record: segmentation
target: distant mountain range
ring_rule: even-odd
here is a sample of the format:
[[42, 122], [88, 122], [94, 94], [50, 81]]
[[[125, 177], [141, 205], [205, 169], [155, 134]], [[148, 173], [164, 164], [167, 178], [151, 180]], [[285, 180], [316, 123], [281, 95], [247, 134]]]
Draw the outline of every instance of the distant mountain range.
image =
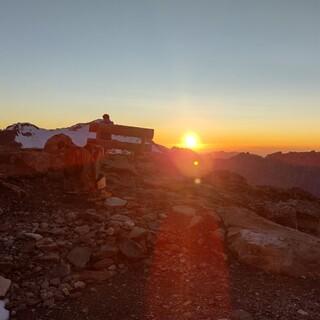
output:
[[259, 185], [268, 185], [285, 188], [299, 187], [320, 197], [320, 152], [310, 151], [312, 152], [304, 152], [276, 153], [263, 157], [248, 153], [241, 153], [235, 156], [225, 159], [217, 158], [213, 160], [215, 169], [232, 171], [239, 174], [247, 179], [249, 183]]

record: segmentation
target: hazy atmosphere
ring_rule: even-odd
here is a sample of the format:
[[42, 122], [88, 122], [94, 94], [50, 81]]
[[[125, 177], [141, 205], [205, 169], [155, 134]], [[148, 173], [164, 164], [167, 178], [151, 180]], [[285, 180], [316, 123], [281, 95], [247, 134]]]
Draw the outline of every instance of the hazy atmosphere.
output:
[[320, 320], [320, 0], [0, 0], [0, 320]]
[[18, 121], [30, 122], [42, 127], [55, 128], [98, 118], [107, 111], [115, 122], [156, 128], [155, 141], [168, 146], [177, 145], [186, 131], [194, 131], [200, 136], [204, 149], [244, 150], [262, 152], [280, 149], [284, 150], [315, 149], [320, 147], [320, 127], [318, 123], [320, 112], [320, 2], [316, 0], [226, 1], [200, 0], [140, 1], [1, 1], [0, 2], [0, 108], [3, 112], [0, 119], [0, 128]]

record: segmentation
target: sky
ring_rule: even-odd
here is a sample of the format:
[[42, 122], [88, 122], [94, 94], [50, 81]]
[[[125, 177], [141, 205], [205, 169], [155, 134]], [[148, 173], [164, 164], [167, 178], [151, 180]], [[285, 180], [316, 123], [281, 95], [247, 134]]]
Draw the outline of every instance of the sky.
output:
[[104, 113], [109, 113], [116, 123], [155, 128], [155, 141], [170, 146], [178, 144], [185, 132], [192, 131], [198, 134], [205, 149], [243, 150], [254, 151], [320, 149], [320, 0], [160, 0], [117, 0], [111, 1], [85, 0], [0, 0], [0, 129], [14, 122], [31, 122], [42, 127], [55, 128], [99, 118]]

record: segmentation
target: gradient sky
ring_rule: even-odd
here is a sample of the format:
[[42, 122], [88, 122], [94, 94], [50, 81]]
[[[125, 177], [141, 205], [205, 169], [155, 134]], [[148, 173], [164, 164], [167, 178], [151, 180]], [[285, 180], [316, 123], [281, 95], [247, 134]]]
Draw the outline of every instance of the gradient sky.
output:
[[116, 123], [152, 127], [156, 129], [156, 141], [168, 145], [177, 144], [184, 132], [191, 130], [198, 133], [208, 148], [260, 150], [279, 149], [320, 149], [320, 1], [316, 0], [189, 0], [116, 0], [112, 1], [50, 0], [0, 0], [0, 128], [18, 121], [28, 121], [44, 127], [60, 127], [97, 118], [107, 111]]

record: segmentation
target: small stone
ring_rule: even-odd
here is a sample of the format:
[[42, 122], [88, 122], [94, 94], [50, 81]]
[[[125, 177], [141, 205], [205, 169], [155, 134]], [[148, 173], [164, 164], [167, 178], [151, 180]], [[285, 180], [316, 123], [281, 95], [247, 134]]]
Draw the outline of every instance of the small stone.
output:
[[93, 268], [98, 270], [103, 269], [105, 269], [112, 265], [114, 262], [113, 260], [109, 258], [106, 258], [97, 262], [93, 265]]
[[52, 308], [55, 304], [55, 300], [52, 296], [52, 298], [50, 298], [44, 301], [43, 304], [44, 307]]
[[90, 259], [91, 255], [91, 249], [86, 247], [74, 247], [69, 253], [67, 257], [68, 261], [74, 266], [79, 268], [83, 268], [86, 266]]
[[135, 225], [135, 223], [131, 220], [127, 220], [129, 221], [125, 221], [122, 226], [124, 229], [128, 230], [132, 230], [132, 229]]
[[48, 280], [44, 280], [41, 284], [41, 289], [48, 289], [49, 288], [49, 284]]
[[101, 247], [99, 252], [98, 253], [98, 257], [102, 258], [103, 257], [111, 257], [115, 256], [118, 252], [119, 250], [115, 245], [107, 243]]
[[0, 277], [0, 297], [4, 297], [9, 289], [11, 285], [11, 280], [3, 277], [1, 275]]
[[74, 284], [74, 288], [77, 289], [84, 289], [86, 286], [85, 282], [81, 281], [76, 281]]
[[46, 253], [48, 254], [44, 254], [44, 255], [39, 257], [39, 260], [45, 262], [54, 262], [54, 263], [59, 261], [60, 259], [60, 258], [59, 254], [55, 253]]
[[187, 206], [183, 205], [180, 205], [172, 207], [172, 211], [175, 213], [182, 214], [188, 216], [194, 216], [196, 214], [196, 210], [194, 208]]
[[160, 213], [159, 216], [160, 219], [166, 219], [167, 218], [167, 214], [163, 213]]
[[122, 240], [119, 246], [119, 248], [122, 254], [128, 258], [131, 259], [140, 259], [144, 257], [145, 256], [143, 248], [141, 245], [134, 241], [129, 239], [126, 239]]
[[115, 229], [113, 227], [109, 227], [106, 231], [106, 234], [109, 236], [111, 236], [115, 234]]
[[233, 311], [231, 316], [231, 320], [253, 320], [253, 319], [252, 315], [248, 312], [244, 310], [240, 309]]
[[64, 287], [63, 286], [62, 291], [65, 296], [70, 296], [70, 292], [68, 288]]
[[104, 270], [102, 271], [98, 271], [86, 270], [75, 276], [77, 279], [87, 281], [85, 280], [100, 281], [104, 281], [112, 277], [113, 274], [109, 271]]
[[296, 312], [299, 314], [303, 316], [308, 316], [309, 315], [308, 312], [307, 312], [302, 309], [300, 309]]
[[40, 228], [43, 229], [47, 229], [49, 226], [49, 224], [45, 222], [43, 222], [40, 224]]
[[41, 240], [43, 237], [42, 235], [35, 233], [24, 233], [25, 238], [26, 237], [34, 240], [37, 241]]
[[80, 235], [84, 235], [90, 232], [90, 227], [88, 225], [84, 225], [82, 226], [81, 226], [74, 228], [75, 232]]
[[82, 313], [87, 314], [89, 313], [89, 309], [86, 307], [87, 308], [83, 308], [82, 311], [81, 309]]
[[60, 281], [61, 282], [59, 278], [54, 278], [50, 280], [50, 284], [53, 286], [57, 286], [56, 287], [60, 285]]
[[143, 237], [147, 232], [147, 230], [141, 227], [135, 226], [131, 231], [128, 236], [131, 239], [137, 239]]
[[55, 277], [64, 277], [69, 275], [71, 271], [71, 268], [69, 264], [62, 261], [60, 264], [52, 268], [50, 274]]
[[109, 266], [108, 269], [108, 270], [113, 271], [115, 271], [117, 269], [116, 265], [112, 264], [114, 265]]
[[117, 197], [110, 197], [105, 200], [105, 205], [109, 207], [122, 207], [126, 205], [127, 204], [127, 200], [122, 199]]

